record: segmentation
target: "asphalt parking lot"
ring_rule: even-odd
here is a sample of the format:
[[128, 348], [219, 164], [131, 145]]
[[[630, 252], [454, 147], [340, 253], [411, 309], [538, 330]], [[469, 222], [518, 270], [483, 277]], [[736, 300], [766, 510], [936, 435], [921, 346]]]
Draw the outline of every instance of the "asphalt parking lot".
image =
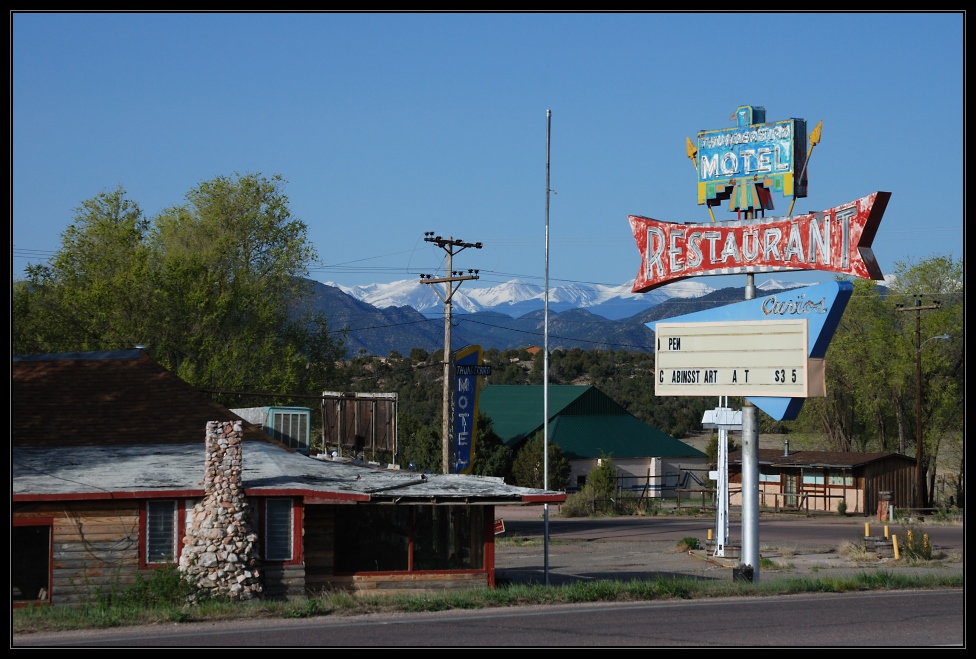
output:
[[[678, 551], [675, 546], [684, 537], [694, 537], [704, 543], [708, 528], [714, 526], [714, 519], [707, 516], [692, 517], [660, 516], [651, 517], [561, 518], [550, 510], [549, 581], [554, 585], [583, 580], [615, 579], [620, 580], [684, 577], [711, 580], [731, 580], [735, 558], [715, 558], [707, 550]], [[760, 555], [765, 561], [760, 573], [761, 580], [802, 575], [839, 577], [872, 570], [885, 570], [896, 573], [963, 574], [964, 528], [960, 525], [922, 526], [932, 539], [934, 560], [913, 563], [867, 552], [845, 552], [841, 546], [860, 543], [866, 521], [872, 536], [883, 535], [883, 525], [870, 518], [829, 516], [818, 518], [776, 516], [760, 518]], [[496, 536], [495, 562], [497, 579], [505, 583], [545, 583], [545, 561], [541, 508], [497, 509], [495, 518], [504, 520], [505, 532]], [[730, 520], [730, 543], [736, 544], [738, 536], [738, 518]], [[904, 526], [889, 525], [890, 534], [904, 533]]]

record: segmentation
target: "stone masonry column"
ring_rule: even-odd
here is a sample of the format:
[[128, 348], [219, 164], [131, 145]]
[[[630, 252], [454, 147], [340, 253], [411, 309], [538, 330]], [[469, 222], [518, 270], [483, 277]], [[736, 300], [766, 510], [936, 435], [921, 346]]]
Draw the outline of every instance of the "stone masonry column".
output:
[[252, 599], [263, 591], [256, 533], [252, 532], [249, 505], [244, 495], [242, 476], [242, 427], [240, 421], [228, 422], [211, 421], [206, 426], [204, 497], [193, 509], [189, 516], [179, 568], [185, 579], [196, 586], [200, 594], [240, 600]]

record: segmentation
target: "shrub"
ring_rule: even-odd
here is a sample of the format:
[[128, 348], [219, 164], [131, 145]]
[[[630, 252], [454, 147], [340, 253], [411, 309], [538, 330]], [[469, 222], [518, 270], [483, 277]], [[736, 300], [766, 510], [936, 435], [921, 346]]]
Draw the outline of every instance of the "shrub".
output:
[[178, 606], [186, 603], [195, 590], [191, 584], [183, 579], [176, 565], [169, 565], [151, 570], [151, 576], [147, 579], [140, 573], [134, 583], [123, 591], [118, 598], [122, 603], [148, 608], [170, 605]]
[[586, 487], [591, 487], [595, 496], [598, 498], [609, 499], [615, 496], [617, 489], [617, 472], [612, 463], [612, 456], [603, 455], [599, 461], [599, 464], [588, 473]]
[[564, 517], [585, 517], [595, 515], [658, 515], [660, 504], [656, 499], [644, 499], [637, 493], [622, 490], [615, 498], [605, 498], [597, 494], [596, 489], [588, 483], [579, 491], [568, 495], [566, 500], [560, 507], [560, 515]]
[[847, 509], [847, 505], [845, 500], [841, 500], [837, 505], [837, 510], [838, 514], [842, 516], [846, 515]]
[[[525, 443], [519, 450], [513, 462], [512, 473], [516, 485], [523, 487], [538, 488], [543, 488], [544, 468], [543, 437], [540, 431], [533, 439]], [[548, 443], [548, 470], [549, 474], [548, 485], [550, 490], [564, 490], [572, 469], [568, 459], [556, 444]]]
[[915, 560], [931, 560], [932, 556], [932, 549], [928, 533], [923, 533], [923, 530], [908, 524], [906, 528], [904, 546], [902, 550], [907, 558]]
[[693, 550], [701, 548], [698, 538], [688, 536], [681, 539], [676, 545], [676, 550], [681, 552]]
[[565, 502], [559, 506], [559, 515], [565, 517], [586, 517], [593, 514], [593, 506], [592, 491], [587, 489], [587, 485], [582, 490], [568, 495]]

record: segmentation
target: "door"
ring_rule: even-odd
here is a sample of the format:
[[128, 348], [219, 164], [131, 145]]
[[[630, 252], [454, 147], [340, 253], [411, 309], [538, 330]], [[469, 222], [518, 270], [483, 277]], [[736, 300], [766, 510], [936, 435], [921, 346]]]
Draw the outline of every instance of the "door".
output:
[[784, 490], [784, 503], [786, 507], [796, 507], [797, 503], [798, 475], [795, 473], [785, 473]]
[[50, 601], [51, 585], [51, 524], [34, 525], [28, 521], [15, 518], [11, 536], [11, 569], [12, 601], [14, 605], [30, 604]]

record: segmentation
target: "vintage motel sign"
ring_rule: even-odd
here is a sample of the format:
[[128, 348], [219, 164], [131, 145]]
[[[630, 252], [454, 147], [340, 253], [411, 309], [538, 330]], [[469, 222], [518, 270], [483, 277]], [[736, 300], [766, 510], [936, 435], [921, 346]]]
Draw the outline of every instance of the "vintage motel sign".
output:
[[491, 373], [491, 367], [482, 365], [482, 350], [480, 346], [469, 346], [455, 353], [454, 359], [455, 369], [453, 392], [453, 437], [455, 473], [470, 474], [475, 456], [479, 388], [477, 378]]
[[883, 275], [871, 248], [874, 238], [890, 197], [889, 192], [875, 192], [863, 198], [819, 212], [789, 217], [748, 219], [698, 224], [680, 224], [629, 215], [630, 226], [641, 255], [641, 265], [633, 287], [633, 292], [646, 292], [662, 285], [697, 275], [722, 275], [779, 271], [818, 270], [882, 281]]
[[737, 122], [735, 127], [722, 129], [699, 131], [697, 139], [696, 167], [698, 171], [698, 205], [718, 206], [724, 200], [729, 200], [729, 210], [773, 209], [771, 192], [776, 191], [788, 197], [807, 197], [806, 158], [807, 125], [802, 118], [765, 123], [765, 108], [760, 106], [740, 106], [731, 118]]
[[[662, 324], [689, 324], [731, 325], [744, 322], [779, 320], [802, 320], [806, 322], [806, 374], [797, 373], [798, 379], [822, 378], [822, 374], [812, 376], [809, 368], [820, 368], [814, 360], [822, 360], [853, 291], [853, 285], [846, 281], [834, 281], [762, 297], [717, 308], [646, 324], [657, 334]], [[803, 394], [792, 393], [799, 384], [793, 381], [793, 366], [782, 365], [775, 368], [782, 373], [772, 373], [773, 385], [782, 384], [778, 392], [769, 393], [771, 386], [765, 386], [759, 394], [745, 394], [722, 391], [721, 395], [746, 395], [752, 403], [777, 420], [795, 419], [805, 399]], [[678, 375], [685, 380], [696, 378], [705, 380], [705, 373]], [[656, 360], [664, 353], [681, 351], [667, 349], [667, 344], [662, 344], [661, 350], [656, 352]], [[707, 390], [700, 388], [703, 392], [695, 395], [716, 395], [720, 393], [717, 388]], [[754, 340], [742, 337], [743, 349]], [[775, 380], [778, 374], [785, 382], [779, 383]], [[773, 343], [767, 342], [765, 347], [772, 347]]]

